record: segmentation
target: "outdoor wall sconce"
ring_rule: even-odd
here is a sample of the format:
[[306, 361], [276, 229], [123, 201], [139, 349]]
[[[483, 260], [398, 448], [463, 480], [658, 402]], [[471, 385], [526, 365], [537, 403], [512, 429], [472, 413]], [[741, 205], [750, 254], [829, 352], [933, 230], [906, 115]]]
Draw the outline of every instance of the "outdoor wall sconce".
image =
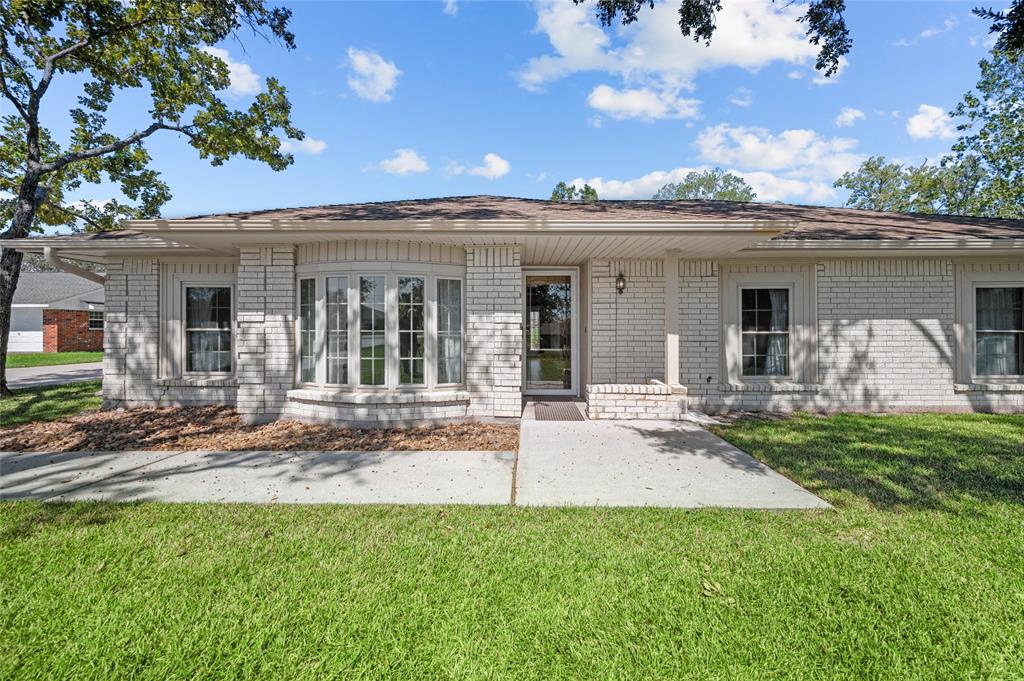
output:
[[626, 280], [623, 273], [621, 271], [617, 276], [615, 283], [617, 293], [621, 295], [624, 291], [626, 286]]

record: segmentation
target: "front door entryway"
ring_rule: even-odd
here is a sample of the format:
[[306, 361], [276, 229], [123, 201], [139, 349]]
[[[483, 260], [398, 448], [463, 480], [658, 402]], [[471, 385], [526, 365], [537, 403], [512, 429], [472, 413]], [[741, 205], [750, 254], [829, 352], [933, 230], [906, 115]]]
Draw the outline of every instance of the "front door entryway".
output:
[[571, 269], [527, 271], [524, 275], [524, 363], [524, 393], [531, 395], [577, 394], [578, 378], [576, 269]]

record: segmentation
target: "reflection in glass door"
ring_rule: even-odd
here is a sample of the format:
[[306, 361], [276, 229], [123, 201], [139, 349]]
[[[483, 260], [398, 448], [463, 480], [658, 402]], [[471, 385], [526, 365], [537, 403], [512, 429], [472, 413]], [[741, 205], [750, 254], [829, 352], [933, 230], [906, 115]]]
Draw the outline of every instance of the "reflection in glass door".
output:
[[525, 391], [529, 393], [547, 393], [570, 392], [574, 389], [573, 343], [573, 307], [572, 276], [568, 274], [538, 274], [525, 276], [524, 355]]

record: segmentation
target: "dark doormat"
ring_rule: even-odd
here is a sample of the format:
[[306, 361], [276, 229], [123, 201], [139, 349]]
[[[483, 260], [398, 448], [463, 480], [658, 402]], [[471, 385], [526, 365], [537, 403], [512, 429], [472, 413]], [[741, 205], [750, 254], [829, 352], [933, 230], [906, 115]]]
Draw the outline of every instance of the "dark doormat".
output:
[[539, 421], [583, 421], [585, 420], [580, 410], [574, 402], [565, 401], [557, 402], [541, 402], [539, 401], [534, 403], [534, 409], [535, 419]]

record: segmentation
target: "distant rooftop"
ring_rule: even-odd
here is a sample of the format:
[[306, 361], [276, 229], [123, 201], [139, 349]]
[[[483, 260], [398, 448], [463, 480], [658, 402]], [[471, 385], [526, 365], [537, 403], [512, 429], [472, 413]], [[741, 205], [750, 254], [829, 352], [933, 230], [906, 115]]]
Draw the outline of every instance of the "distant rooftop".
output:
[[102, 302], [104, 293], [102, 285], [69, 273], [57, 272], [22, 272], [19, 277], [12, 304], [49, 304], [70, 298], [89, 294], [92, 302]]

